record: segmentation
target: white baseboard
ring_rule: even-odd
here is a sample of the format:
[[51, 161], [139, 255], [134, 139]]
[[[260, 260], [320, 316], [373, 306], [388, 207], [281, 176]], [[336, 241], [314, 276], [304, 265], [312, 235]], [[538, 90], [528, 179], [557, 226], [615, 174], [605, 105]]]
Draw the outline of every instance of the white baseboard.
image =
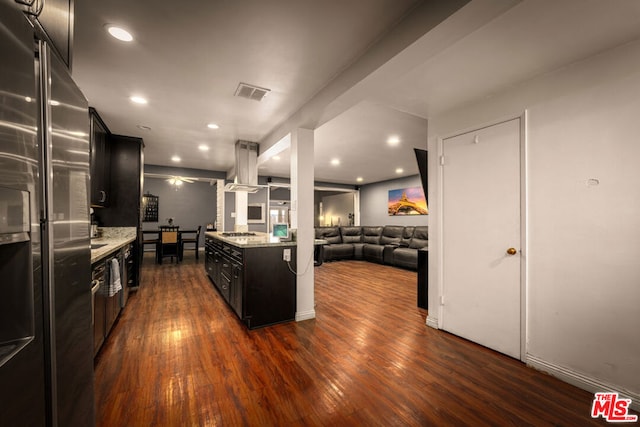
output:
[[426, 321], [426, 325], [432, 328], [437, 329], [438, 329], [438, 321], [437, 317], [432, 316], [428, 315]]
[[296, 322], [312, 319], [314, 319], [316, 316], [315, 310], [307, 310], [309, 311], [300, 312], [296, 312], [295, 317]]
[[557, 365], [527, 353], [525, 363], [530, 367], [547, 373], [565, 382], [592, 393], [601, 392], [617, 392], [621, 397], [631, 399], [632, 401], [631, 408], [636, 411], [640, 411], [640, 394], [629, 391], [616, 386], [585, 375], [562, 366]]

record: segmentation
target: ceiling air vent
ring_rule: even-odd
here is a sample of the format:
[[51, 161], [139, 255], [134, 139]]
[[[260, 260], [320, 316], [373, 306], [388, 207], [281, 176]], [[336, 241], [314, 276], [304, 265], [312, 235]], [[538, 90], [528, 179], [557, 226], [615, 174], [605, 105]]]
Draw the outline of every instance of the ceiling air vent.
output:
[[246, 98], [257, 101], [261, 101], [271, 90], [264, 88], [240, 82], [236, 90], [235, 96]]

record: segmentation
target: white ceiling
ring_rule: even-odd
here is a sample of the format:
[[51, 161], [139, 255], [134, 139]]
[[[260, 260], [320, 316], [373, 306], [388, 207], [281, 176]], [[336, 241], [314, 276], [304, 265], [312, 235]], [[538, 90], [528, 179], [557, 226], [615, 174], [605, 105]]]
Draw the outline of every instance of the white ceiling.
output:
[[[315, 175], [317, 181], [355, 184], [359, 175], [368, 183], [394, 178], [396, 168], [403, 167], [402, 177], [418, 173], [413, 147], [426, 148], [427, 119], [630, 40], [640, 37], [640, 3], [636, 0], [474, 0], [429, 32], [428, 18], [417, 18], [426, 4], [450, 1], [384, 0], [315, 1], [303, 0], [136, 1], [112, 0], [108, 2], [76, 2], [76, 19], [73, 76], [93, 106], [98, 110], [112, 132], [145, 138], [145, 163], [221, 171], [227, 171], [233, 164], [233, 147], [236, 139], [264, 142], [285, 120], [312, 110], [318, 116], [315, 137]], [[233, 96], [239, 81], [272, 89], [262, 103]], [[289, 176], [286, 150], [279, 161], [262, 162], [259, 175]], [[128, 44], [110, 38], [103, 25], [115, 23], [130, 29], [135, 39]], [[132, 105], [127, 99], [135, 93], [149, 98], [148, 106]], [[392, 135], [400, 137], [400, 146], [390, 148], [385, 141]], [[383, 47], [388, 57], [379, 67], [374, 62]], [[205, 128], [210, 121], [221, 126], [217, 131]], [[211, 149], [203, 154], [196, 147], [206, 143]], [[183, 158], [179, 165], [169, 160], [174, 154]], [[333, 157], [341, 160], [338, 167], [328, 164]], [[140, 130], [137, 125], [150, 126], [150, 131]], [[355, 75], [362, 75], [358, 82], [352, 82]]]

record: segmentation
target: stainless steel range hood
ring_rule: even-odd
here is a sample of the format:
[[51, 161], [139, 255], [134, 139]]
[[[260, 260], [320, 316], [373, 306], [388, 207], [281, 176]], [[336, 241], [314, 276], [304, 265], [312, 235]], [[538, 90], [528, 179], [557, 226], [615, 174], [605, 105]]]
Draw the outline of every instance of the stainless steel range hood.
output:
[[234, 183], [229, 183], [225, 185], [225, 191], [232, 192], [242, 191], [252, 193], [256, 192], [264, 186], [258, 186], [257, 160], [259, 147], [258, 143], [238, 140], [235, 146], [235, 165], [230, 174], [229, 173], [227, 179], [233, 179]]

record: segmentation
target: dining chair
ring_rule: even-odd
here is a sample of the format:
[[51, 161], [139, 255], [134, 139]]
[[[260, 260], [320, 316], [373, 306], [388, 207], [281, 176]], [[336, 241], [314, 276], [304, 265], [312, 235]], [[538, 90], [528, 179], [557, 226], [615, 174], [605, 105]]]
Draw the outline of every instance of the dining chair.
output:
[[[153, 245], [155, 254], [156, 262], [157, 264], [159, 261], [158, 257], [159, 251], [158, 246], [160, 243], [160, 231], [153, 231], [143, 230], [142, 253], [144, 256], [144, 250], [146, 245]], [[149, 234], [154, 234], [154, 237], [145, 237]], [[141, 258], [141, 264], [144, 258], [143, 256]]]
[[199, 257], [198, 249], [201, 230], [202, 226], [198, 226], [198, 227], [194, 237], [190, 237], [182, 238], [181, 241], [182, 245], [182, 249], [181, 254], [184, 249], [185, 244], [189, 244], [193, 243], [194, 244], [195, 254], [196, 259], [200, 258]]
[[159, 246], [160, 250], [158, 261], [161, 265], [164, 257], [171, 257], [171, 261], [173, 261], [173, 257], [176, 257], [176, 262], [179, 263], [180, 259], [180, 251], [181, 245], [179, 231], [179, 226], [160, 226], [160, 238], [161, 242]]

